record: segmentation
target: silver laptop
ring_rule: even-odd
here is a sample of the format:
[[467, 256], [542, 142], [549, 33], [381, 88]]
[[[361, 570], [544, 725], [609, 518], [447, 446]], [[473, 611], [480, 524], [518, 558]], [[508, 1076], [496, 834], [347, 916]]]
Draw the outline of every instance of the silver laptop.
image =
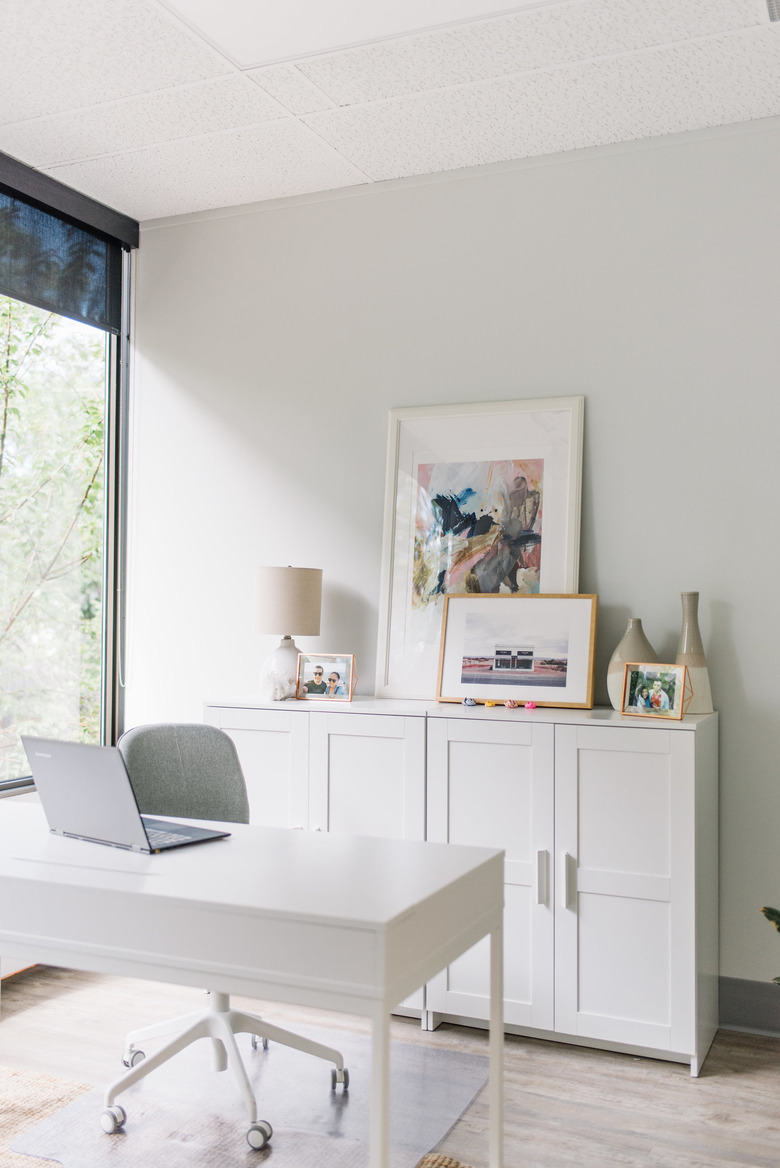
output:
[[51, 831], [57, 834], [143, 853], [152, 853], [186, 845], [229, 836], [230, 832], [198, 827], [141, 815], [122, 755], [117, 748], [25, 736], [21, 736], [35, 784]]

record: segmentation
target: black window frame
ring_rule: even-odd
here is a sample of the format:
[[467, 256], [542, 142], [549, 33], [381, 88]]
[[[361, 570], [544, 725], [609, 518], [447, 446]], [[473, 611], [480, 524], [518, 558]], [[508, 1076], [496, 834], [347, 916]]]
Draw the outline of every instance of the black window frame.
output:
[[[118, 247], [111, 248], [110, 277], [119, 285], [120, 307], [118, 328], [106, 329], [108, 340], [108, 387], [105, 426], [106, 453], [101, 708], [101, 743], [114, 745], [122, 731], [124, 715], [125, 567], [127, 512], [128, 389], [131, 252], [139, 246], [139, 225], [136, 221], [0, 151], [0, 191]], [[0, 782], [0, 796], [15, 794], [34, 785], [30, 777]]]

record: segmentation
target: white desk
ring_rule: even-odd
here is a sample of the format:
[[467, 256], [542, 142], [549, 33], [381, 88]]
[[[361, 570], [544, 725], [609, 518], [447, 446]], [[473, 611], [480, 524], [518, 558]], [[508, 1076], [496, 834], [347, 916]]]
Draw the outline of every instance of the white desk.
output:
[[367, 1015], [372, 1020], [371, 1168], [387, 1168], [389, 1123], [389, 1025], [392, 1008], [486, 934], [491, 936], [490, 1099], [490, 1168], [502, 1168], [503, 1088], [502, 946], [503, 852], [488, 849], [231, 825], [232, 837], [149, 857], [50, 835], [39, 806], [5, 801], [0, 807], [0, 952], [34, 952], [41, 963], [209, 988], [218, 991]]

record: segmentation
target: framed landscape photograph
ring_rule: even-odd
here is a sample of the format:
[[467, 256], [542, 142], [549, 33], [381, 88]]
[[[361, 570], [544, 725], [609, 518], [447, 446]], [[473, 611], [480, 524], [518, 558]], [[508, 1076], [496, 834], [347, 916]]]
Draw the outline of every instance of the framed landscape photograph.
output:
[[506, 596], [575, 593], [578, 587], [582, 445], [584, 397], [566, 397], [391, 410], [386, 477], [376, 688], [377, 696], [431, 699], [435, 693], [440, 635], [445, 599], [451, 596], [497, 594]]
[[322, 654], [311, 655], [299, 654], [296, 689], [296, 697], [302, 700], [351, 701], [357, 679], [354, 655]]
[[514, 700], [520, 703], [532, 701], [538, 706], [593, 708], [593, 672], [598, 598], [594, 595], [511, 595], [451, 596], [445, 599], [436, 700], [457, 703], [469, 697], [477, 702]]
[[682, 718], [692, 696], [692, 692], [685, 667], [672, 664], [646, 663], [625, 663], [621, 712], [625, 715], [643, 717], [656, 717], [678, 720]]

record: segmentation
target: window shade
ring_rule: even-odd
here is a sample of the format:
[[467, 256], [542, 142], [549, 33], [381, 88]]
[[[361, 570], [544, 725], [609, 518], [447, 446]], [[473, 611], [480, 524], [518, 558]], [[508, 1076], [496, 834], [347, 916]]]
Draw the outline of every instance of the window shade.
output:
[[118, 334], [121, 326], [121, 250], [119, 246], [10, 194], [0, 191], [0, 293]]

